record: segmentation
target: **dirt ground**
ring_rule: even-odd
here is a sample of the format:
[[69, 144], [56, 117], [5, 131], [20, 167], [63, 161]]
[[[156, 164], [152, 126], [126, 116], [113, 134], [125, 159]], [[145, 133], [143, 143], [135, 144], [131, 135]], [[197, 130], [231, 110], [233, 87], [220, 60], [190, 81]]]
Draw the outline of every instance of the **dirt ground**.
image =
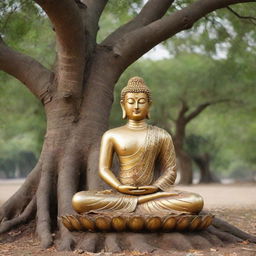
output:
[[[0, 256], [29, 256], [33, 255], [44, 256], [65, 256], [92, 255], [96, 256], [111, 255], [127, 256], [132, 255], [163, 255], [186, 256], [251, 256], [256, 256], [256, 245], [249, 243], [246, 241], [233, 245], [229, 245], [225, 247], [220, 247], [208, 248], [203, 250], [175, 251], [167, 251], [163, 253], [156, 252], [151, 254], [132, 251], [134, 252], [124, 252], [116, 254], [103, 252], [96, 253], [94, 254], [81, 251], [67, 252], [59, 252], [53, 247], [46, 250], [41, 249], [38, 241], [31, 231], [33, 229], [33, 225], [23, 226], [16, 230], [9, 232], [7, 236], [0, 236]], [[209, 210], [216, 216], [224, 219], [241, 229], [252, 234], [256, 235], [256, 184], [241, 183], [241, 184], [224, 185], [218, 184], [206, 185], [178, 186], [177, 189], [185, 190], [198, 193], [202, 195], [205, 201], [205, 209]], [[24, 180], [0, 180], [0, 205], [16, 191], [23, 181]]]

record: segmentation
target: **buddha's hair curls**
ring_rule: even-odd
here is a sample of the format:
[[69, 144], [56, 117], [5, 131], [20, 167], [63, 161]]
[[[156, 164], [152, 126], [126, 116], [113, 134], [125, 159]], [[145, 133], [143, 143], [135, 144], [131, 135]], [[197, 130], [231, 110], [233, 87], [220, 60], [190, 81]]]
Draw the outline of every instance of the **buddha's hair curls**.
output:
[[121, 92], [121, 101], [124, 101], [126, 93], [143, 93], [147, 94], [149, 104], [150, 103], [152, 102], [151, 93], [149, 89], [145, 83], [143, 79], [143, 78], [137, 76], [135, 77], [130, 78], [127, 84], [128, 85], [124, 87]]

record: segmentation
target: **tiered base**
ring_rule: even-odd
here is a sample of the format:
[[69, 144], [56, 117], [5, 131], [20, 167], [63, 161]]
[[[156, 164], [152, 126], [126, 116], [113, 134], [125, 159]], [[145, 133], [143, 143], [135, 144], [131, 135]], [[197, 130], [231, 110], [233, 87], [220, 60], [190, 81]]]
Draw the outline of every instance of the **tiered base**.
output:
[[112, 215], [108, 213], [89, 213], [81, 215], [71, 215], [61, 216], [61, 220], [65, 227], [71, 231], [86, 231], [97, 232], [101, 231], [106, 232], [122, 232], [126, 231], [137, 232], [161, 232], [184, 231], [193, 231], [206, 229], [207, 227], [211, 225], [214, 217], [213, 215], [189, 215], [185, 214], [177, 215], [172, 214], [163, 216], [143, 215], [128, 214]]

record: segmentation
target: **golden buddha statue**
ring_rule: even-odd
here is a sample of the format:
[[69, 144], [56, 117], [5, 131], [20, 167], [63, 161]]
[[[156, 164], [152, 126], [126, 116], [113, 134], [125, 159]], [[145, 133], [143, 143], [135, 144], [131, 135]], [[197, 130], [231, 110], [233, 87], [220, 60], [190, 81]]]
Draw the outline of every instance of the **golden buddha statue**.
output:
[[[79, 213], [85, 213], [93, 211], [100, 212], [112, 211], [127, 213], [133, 212], [146, 215], [164, 215], [172, 213], [176, 214], [179, 213], [196, 214], [200, 212], [203, 207], [203, 200], [201, 196], [197, 194], [175, 190], [173, 185], [176, 178], [176, 165], [175, 152], [171, 136], [164, 130], [155, 126], [148, 125], [145, 119], [149, 118], [149, 110], [151, 103], [151, 94], [143, 79], [139, 77], [133, 77], [128, 82], [127, 86], [122, 89], [120, 101], [123, 113], [123, 117], [128, 119], [127, 124], [123, 126], [109, 130], [103, 135], [101, 144], [99, 166], [99, 174], [102, 179], [115, 190], [113, 191], [109, 190], [105, 191], [84, 191], [76, 193], [73, 197], [72, 204], [75, 211]], [[119, 177], [116, 177], [111, 170], [114, 152], [118, 156], [120, 167]], [[161, 174], [157, 178], [157, 173]]]

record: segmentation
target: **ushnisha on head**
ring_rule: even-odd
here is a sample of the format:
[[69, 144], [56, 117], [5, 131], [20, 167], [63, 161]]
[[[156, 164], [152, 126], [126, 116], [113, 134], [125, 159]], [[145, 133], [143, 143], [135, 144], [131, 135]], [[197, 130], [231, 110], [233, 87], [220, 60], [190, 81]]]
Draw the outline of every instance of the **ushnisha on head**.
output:
[[151, 103], [152, 101], [151, 97], [151, 93], [149, 89], [145, 83], [143, 79], [143, 78], [137, 76], [130, 78], [128, 81], [127, 86], [124, 87], [121, 92], [121, 101], [124, 101], [126, 93], [144, 93], [146, 94], [148, 98], [148, 102]]
[[122, 89], [121, 94], [121, 99], [120, 103], [122, 108], [123, 114], [123, 119], [127, 118], [133, 120], [138, 121], [147, 118], [149, 118], [149, 109], [152, 102], [151, 95], [151, 93], [149, 89], [142, 78], [140, 77], [133, 77], [129, 79], [127, 86]]

